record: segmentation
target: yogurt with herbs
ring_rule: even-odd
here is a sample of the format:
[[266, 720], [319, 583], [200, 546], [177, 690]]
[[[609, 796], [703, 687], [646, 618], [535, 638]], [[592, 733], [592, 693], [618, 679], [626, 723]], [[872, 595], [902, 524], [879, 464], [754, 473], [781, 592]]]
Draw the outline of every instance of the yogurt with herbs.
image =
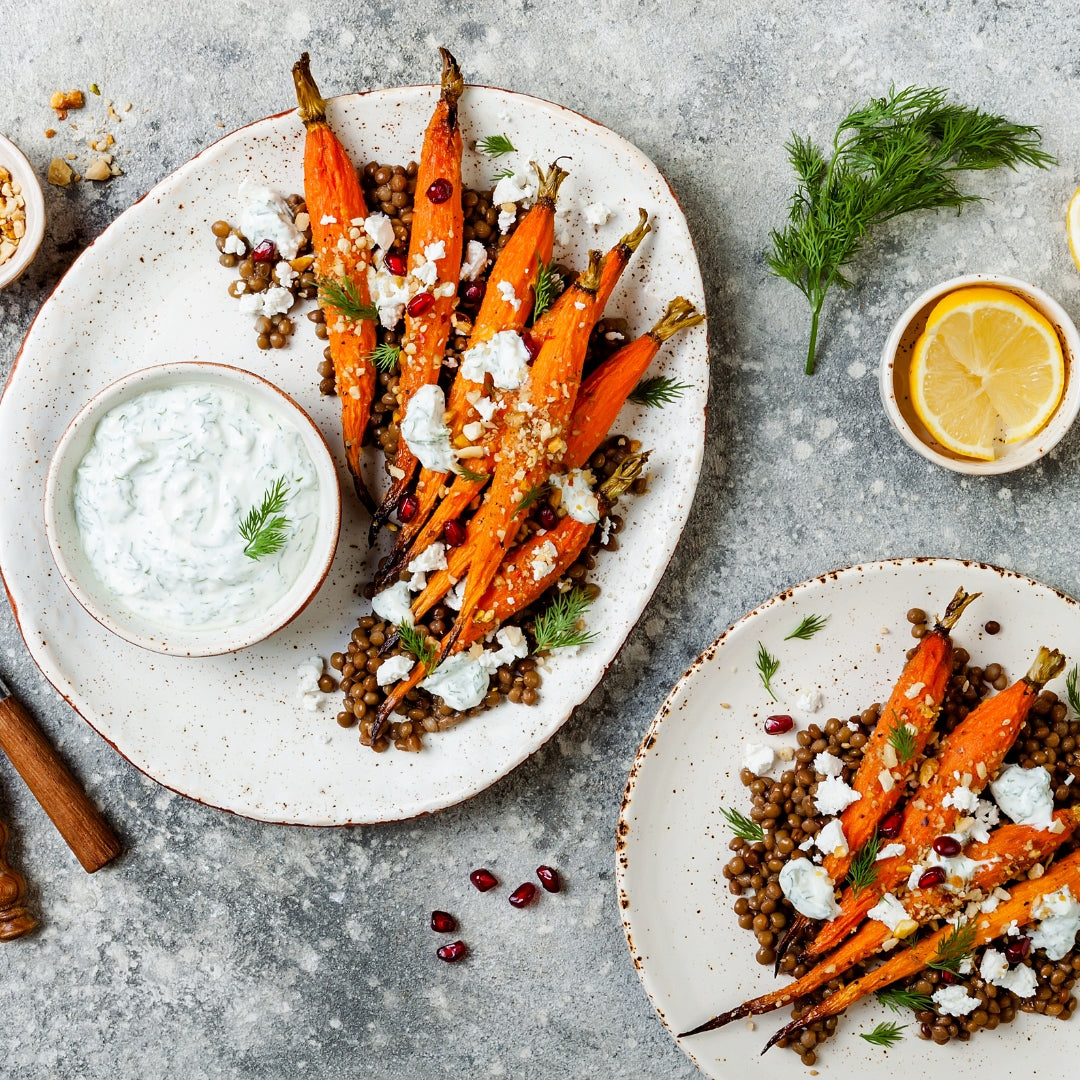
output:
[[[90, 447], [78, 468], [74, 490], [75, 516], [85, 557], [102, 583], [133, 612], [158, 626], [188, 629], [216, 629], [240, 625], [264, 612], [287, 593], [308, 561], [317, 531], [318, 479], [299, 430], [265, 404], [245, 394], [210, 383], [187, 383], [166, 389], [147, 391], [111, 409], [98, 424]], [[285, 519], [280, 550], [252, 558], [240, 525], [279, 483], [285, 495], [278, 515]]]

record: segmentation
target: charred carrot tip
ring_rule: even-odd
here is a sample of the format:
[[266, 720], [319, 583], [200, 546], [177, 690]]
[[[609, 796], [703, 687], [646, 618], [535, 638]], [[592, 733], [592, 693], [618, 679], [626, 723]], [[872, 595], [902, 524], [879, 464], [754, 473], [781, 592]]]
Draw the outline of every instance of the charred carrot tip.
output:
[[326, 103], [320, 94], [318, 88], [311, 75], [309, 54], [305, 51], [293, 66], [292, 71], [301, 120], [307, 126], [325, 121], [326, 111]]
[[628, 455], [615, 471], [599, 488], [600, 493], [609, 505], [628, 490], [633, 483], [641, 474], [650, 455], [651, 451], [645, 451], [640, 453]]
[[963, 589], [959, 588], [948, 605], [944, 614], [937, 626], [947, 633], [953, 628], [969, 604], [979, 597], [982, 593], [966, 594]]
[[1049, 650], [1045, 646], [1041, 646], [1029, 672], [1024, 677], [1024, 682], [1037, 690], [1061, 673], [1066, 663], [1065, 658], [1057, 649]]
[[668, 304], [664, 315], [649, 333], [659, 342], [665, 341], [679, 331], [698, 325], [705, 320], [705, 316], [697, 311], [693, 304], [682, 297], [677, 297]]
[[439, 51], [442, 57], [441, 94], [442, 98], [448, 101], [451, 105], [455, 107], [464, 89], [464, 82], [462, 74], [455, 58], [447, 49], [440, 47]]
[[575, 283], [575, 287], [594, 294], [600, 288], [602, 272], [606, 261], [606, 256], [598, 250], [589, 250], [589, 262], [588, 266]]
[[646, 235], [652, 230], [648, 220], [648, 214], [643, 208], [639, 208], [639, 221], [637, 226], [630, 232], [621, 238], [618, 245], [629, 249], [632, 253], [636, 250]]
[[557, 199], [559, 188], [568, 175], [567, 171], [561, 168], [557, 160], [551, 164], [549, 171], [545, 173], [541, 166], [535, 162], [530, 162], [538, 177], [538, 188], [537, 201], [544, 201], [554, 204]]

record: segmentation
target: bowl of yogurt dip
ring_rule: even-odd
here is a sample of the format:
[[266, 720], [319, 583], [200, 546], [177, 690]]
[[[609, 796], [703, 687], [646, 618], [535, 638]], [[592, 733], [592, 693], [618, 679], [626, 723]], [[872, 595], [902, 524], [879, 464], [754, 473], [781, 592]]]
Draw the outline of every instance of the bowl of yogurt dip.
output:
[[294, 400], [263, 378], [227, 365], [191, 362], [162, 365], [134, 372], [100, 391], [77, 414], [58, 443], [47, 475], [44, 502], [46, 532], [54, 560], [70, 591], [91, 616], [125, 640], [159, 653], [207, 657], [234, 651], [259, 642], [290, 622], [318, 592], [334, 559], [342, 509], [336, 467], [322, 433]]

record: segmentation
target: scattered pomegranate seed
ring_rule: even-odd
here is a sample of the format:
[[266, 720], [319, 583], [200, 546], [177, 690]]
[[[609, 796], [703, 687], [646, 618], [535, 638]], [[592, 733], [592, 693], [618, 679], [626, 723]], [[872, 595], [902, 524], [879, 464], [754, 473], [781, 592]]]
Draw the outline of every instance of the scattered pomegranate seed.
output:
[[945, 858], [952, 858], [960, 854], [962, 848], [961, 841], [950, 835], [943, 835], [936, 838], [933, 842], [932, 846], [934, 851], [939, 855]]
[[893, 839], [898, 836], [902, 825], [902, 813], [899, 811], [894, 811], [889, 814], [880, 822], [878, 831], [880, 836], [887, 839]]
[[448, 963], [453, 963], [464, 959], [468, 954], [468, 947], [464, 942], [459, 940], [441, 947], [437, 951], [438, 958]]
[[407, 313], [411, 316], [415, 317], [423, 314], [431, 309], [435, 302], [435, 298], [432, 293], [424, 291], [416, 294], [409, 302], [407, 306]]
[[1004, 954], [1007, 960], [1013, 964], [1020, 962], [1029, 955], [1031, 942], [1027, 936], [1020, 936], [1011, 940], [1005, 945]]
[[943, 867], [937, 866], [933, 866], [926, 870], [919, 878], [918, 883], [918, 888], [927, 888], [939, 885], [945, 882], [946, 878], [946, 873]]
[[536, 872], [537, 876], [545, 890], [550, 893], [558, 893], [561, 889], [561, 879], [558, 871], [551, 867], [546, 865], [542, 865], [537, 868]]
[[260, 242], [253, 250], [251, 254], [252, 260], [258, 262], [270, 262], [276, 260], [277, 256], [277, 251], [276, 244], [272, 241], [267, 239]]
[[447, 201], [453, 193], [453, 186], [450, 181], [444, 178], [434, 180], [428, 188], [426, 193], [428, 198], [432, 203], [439, 204]]
[[940, 970], [940, 981], [947, 985], [956, 985], [960, 980], [958, 975], [947, 969]]
[[530, 358], [530, 362], [535, 360], [540, 350], [540, 344], [533, 335], [526, 330], [522, 330], [520, 335], [523, 343], [529, 353]]
[[431, 918], [430, 922], [432, 930], [439, 933], [447, 933], [452, 932], [457, 929], [458, 924], [456, 918], [451, 914], [444, 911], [436, 910], [431, 912]]
[[405, 493], [399, 501], [397, 511], [398, 517], [401, 522], [406, 523], [410, 522], [415, 516], [419, 509], [419, 499], [415, 494], [409, 493]]
[[498, 882], [494, 875], [486, 868], [482, 868], [472, 871], [469, 876], [472, 883], [479, 891], [484, 892], [488, 891], [496, 886]]
[[463, 288], [461, 293], [463, 302], [467, 305], [472, 306], [479, 306], [483, 299], [486, 291], [484, 283], [477, 281], [469, 281]]
[[793, 717], [789, 715], [773, 715], [767, 717], [764, 723], [764, 729], [766, 733], [774, 735], [782, 734], [791, 730], [794, 725]]
[[550, 530], [556, 527], [558, 520], [557, 512], [549, 505], [545, 504], [540, 509], [538, 513], [538, 520], [541, 527], [546, 530]]
[[464, 526], [459, 519], [452, 519], [444, 524], [442, 531], [442, 537], [447, 546], [452, 547], [458, 547], [466, 540], [466, 531]]
[[405, 276], [407, 268], [405, 256], [401, 253], [395, 250], [391, 250], [386, 253], [384, 257], [385, 268], [392, 274], [398, 276]]
[[533, 900], [536, 894], [536, 886], [531, 882], [525, 882], [518, 887], [508, 898], [510, 904], [518, 908], [522, 908], [529, 905]]

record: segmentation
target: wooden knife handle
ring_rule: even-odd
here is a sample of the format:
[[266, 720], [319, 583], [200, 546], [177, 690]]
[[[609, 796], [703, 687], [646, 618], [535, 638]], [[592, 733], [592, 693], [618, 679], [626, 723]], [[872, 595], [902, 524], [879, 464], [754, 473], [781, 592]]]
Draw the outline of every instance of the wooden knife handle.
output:
[[87, 872], [93, 873], [119, 855], [121, 848], [119, 841], [28, 713], [12, 695], [0, 700], [0, 746]]
[[25, 906], [26, 892], [26, 883], [24, 877], [10, 866], [7, 860], [6, 852], [9, 833], [6, 824], [0, 819], [0, 941], [10, 941], [24, 936], [36, 929], [37, 921]]

